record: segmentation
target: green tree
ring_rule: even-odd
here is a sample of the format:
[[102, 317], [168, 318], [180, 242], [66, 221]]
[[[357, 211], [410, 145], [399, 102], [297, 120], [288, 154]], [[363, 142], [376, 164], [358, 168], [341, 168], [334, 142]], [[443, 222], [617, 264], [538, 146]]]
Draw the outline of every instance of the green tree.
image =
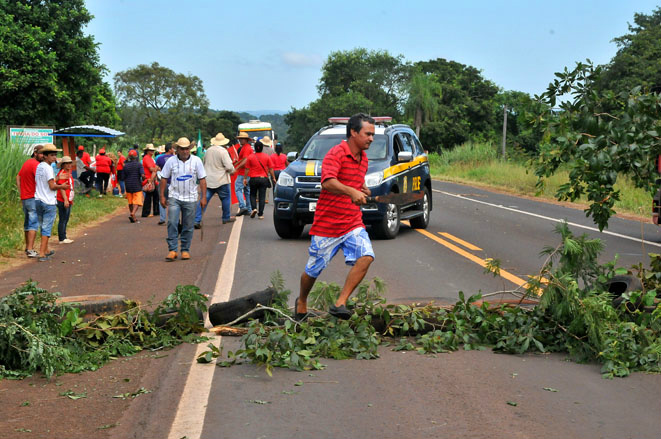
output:
[[209, 110], [206, 115], [202, 118], [201, 127], [202, 135], [205, 141], [215, 136], [218, 132], [222, 132], [228, 139], [234, 139], [238, 131], [238, 126], [242, 121], [239, 115], [235, 112], [223, 110], [219, 111]]
[[607, 226], [609, 218], [614, 214], [613, 206], [619, 198], [619, 192], [613, 187], [620, 175], [628, 175], [636, 186], [652, 191], [658, 174], [656, 163], [661, 151], [661, 93], [644, 93], [640, 85], [627, 92], [614, 93], [610, 91], [602, 93], [595, 91], [595, 84], [600, 81], [604, 69], [600, 66], [595, 67], [589, 62], [577, 64], [575, 70], [556, 73], [556, 78], [539, 98], [550, 108], [558, 106], [559, 98], [569, 96], [571, 100], [559, 103], [560, 109], [557, 115], [549, 113], [543, 114], [538, 119], [539, 123], [548, 126], [550, 135], [540, 149], [540, 155], [532, 163], [539, 179], [538, 186], [543, 186], [545, 178], [553, 174], [562, 166], [569, 170], [569, 182], [561, 186], [556, 195], [558, 199], [575, 200], [585, 193], [590, 204], [586, 211], [586, 216], [591, 216], [601, 230]]
[[413, 118], [416, 135], [420, 138], [420, 130], [423, 123], [428, 123], [433, 121], [439, 108], [442, 90], [440, 84], [436, 75], [429, 73], [416, 72], [411, 78], [408, 84], [407, 89], [406, 113]]
[[613, 40], [618, 46], [617, 53], [605, 67], [604, 73], [597, 83], [596, 88], [600, 91], [610, 90], [616, 92], [628, 91], [637, 86], [641, 86], [644, 90], [661, 91], [661, 7], [657, 7], [650, 15], [638, 13], [634, 14], [634, 24], [629, 24], [629, 33]]
[[535, 123], [537, 116], [543, 112], [548, 111], [548, 107], [525, 92], [515, 91], [501, 91], [493, 98], [493, 107], [495, 124], [494, 140], [502, 135], [502, 129], [498, 122], [502, 122], [504, 106], [507, 106], [507, 146], [512, 147], [519, 148], [526, 152], [536, 154], [545, 131], [544, 127]]
[[328, 124], [327, 119], [333, 116], [349, 116], [358, 112], [363, 112], [376, 116], [391, 116], [396, 120], [400, 118], [404, 104], [403, 100], [410, 67], [403, 59], [402, 55], [392, 56], [386, 51], [368, 51], [362, 47], [348, 51], [332, 52], [322, 67], [322, 74], [318, 88], [320, 97], [306, 107], [299, 109], [293, 108], [284, 118], [288, 126], [288, 144], [292, 147], [300, 150], [311, 135], [323, 126]]
[[462, 143], [473, 137], [488, 137], [492, 136], [495, 123], [492, 105], [492, 100], [498, 92], [498, 87], [492, 82], [484, 78], [478, 69], [460, 63], [439, 58], [439, 59], [419, 62], [415, 64], [416, 69], [422, 73], [434, 75], [440, 85], [440, 100], [435, 117], [431, 117], [432, 122], [423, 125], [420, 136], [423, 145], [431, 151], [439, 151], [442, 147], [449, 148]]
[[105, 68], [100, 62], [94, 37], [83, 34], [83, 29], [92, 19], [82, 0], [34, 1], [26, 0], [0, 0], [0, 103], [0, 124], [52, 124], [60, 127], [82, 123], [115, 125], [117, 120], [112, 95], [101, 79]]
[[196, 76], [177, 73], [155, 62], [150, 65], [141, 64], [134, 68], [117, 73], [114, 78], [116, 95], [119, 101], [124, 127], [127, 133], [139, 136], [149, 141], [166, 141], [185, 135], [197, 139], [197, 131], [208, 108], [208, 102], [201, 79]]

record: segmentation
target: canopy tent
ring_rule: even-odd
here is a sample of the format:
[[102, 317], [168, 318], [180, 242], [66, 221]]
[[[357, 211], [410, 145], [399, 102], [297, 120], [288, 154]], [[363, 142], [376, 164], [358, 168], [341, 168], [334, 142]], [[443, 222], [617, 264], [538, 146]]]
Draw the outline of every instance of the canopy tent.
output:
[[55, 130], [50, 134], [53, 136], [62, 137], [63, 154], [74, 158], [76, 151], [76, 146], [74, 141], [74, 137], [88, 137], [115, 138], [126, 134], [124, 133], [107, 127], [92, 125], [79, 125]]

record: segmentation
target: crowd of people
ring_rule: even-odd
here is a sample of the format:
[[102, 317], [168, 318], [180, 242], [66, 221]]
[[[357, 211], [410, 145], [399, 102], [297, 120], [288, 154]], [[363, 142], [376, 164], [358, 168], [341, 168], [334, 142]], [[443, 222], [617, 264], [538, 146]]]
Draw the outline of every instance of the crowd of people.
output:
[[[194, 229], [201, 228], [208, 201], [215, 195], [220, 198], [222, 210], [222, 224], [234, 222], [236, 218], [231, 211], [233, 192], [239, 205], [236, 215], [247, 215], [263, 219], [268, 187], [274, 187], [279, 174], [288, 164], [281, 145], [275, 145], [269, 136], [253, 140], [247, 133], [241, 132], [237, 137], [238, 143], [230, 145], [230, 140], [221, 132], [211, 139], [201, 158], [196, 155], [196, 144], [184, 137], [156, 148], [152, 143], [144, 145], [141, 159], [138, 145], [134, 145], [124, 157], [122, 147], [116, 152], [106, 152], [106, 147], [101, 148], [93, 161], [83, 145], [78, 146], [75, 161], [67, 155], [57, 160], [58, 149], [54, 144], [36, 145], [31, 156], [23, 165], [16, 178], [24, 214], [25, 254], [42, 262], [48, 261], [55, 252], [47, 246], [57, 214], [59, 219], [57, 228], [59, 244], [70, 244], [75, 242], [67, 236], [67, 227], [76, 193], [89, 197], [94, 187], [102, 198], [111, 190], [115, 196], [127, 198], [130, 223], [138, 223], [138, 209], [142, 218], [159, 216], [158, 226], [167, 224], [167, 261], [190, 259], [190, 248]], [[39, 251], [34, 249], [37, 231], [42, 235]]]

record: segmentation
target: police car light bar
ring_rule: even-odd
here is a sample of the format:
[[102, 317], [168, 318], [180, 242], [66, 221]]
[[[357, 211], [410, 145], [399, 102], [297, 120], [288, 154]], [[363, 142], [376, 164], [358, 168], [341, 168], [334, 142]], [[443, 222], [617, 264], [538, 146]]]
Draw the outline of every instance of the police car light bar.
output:
[[[329, 123], [334, 124], [347, 124], [350, 118], [348, 117], [331, 117], [329, 118], [328, 119]], [[380, 116], [376, 117], [373, 117], [376, 123], [385, 123], [390, 122], [392, 121], [392, 117], [386, 116]]]

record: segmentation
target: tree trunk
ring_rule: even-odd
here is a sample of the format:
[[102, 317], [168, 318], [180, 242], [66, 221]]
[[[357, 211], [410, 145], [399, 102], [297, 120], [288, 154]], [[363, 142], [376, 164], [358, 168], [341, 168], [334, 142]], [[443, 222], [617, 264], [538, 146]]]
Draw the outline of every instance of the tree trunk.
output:
[[418, 107], [416, 110], [415, 114], [415, 118], [414, 122], [416, 135], [419, 139], [420, 135], [420, 131], [422, 122], [422, 110]]

